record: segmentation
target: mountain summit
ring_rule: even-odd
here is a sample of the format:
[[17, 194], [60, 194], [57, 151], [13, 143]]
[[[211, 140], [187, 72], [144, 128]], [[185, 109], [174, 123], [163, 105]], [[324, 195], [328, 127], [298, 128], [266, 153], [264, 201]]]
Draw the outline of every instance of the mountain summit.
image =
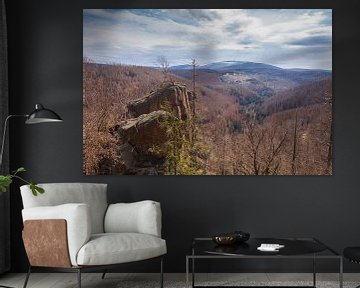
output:
[[[311, 71], [315, 72], [315, 71], [319, 72], [328, 73], [330, 76], [332, 71], [320, 69], [309, 69], [297, 68], [287, 69], [278, 67], [273, 65], [263, 63], [244, 61], [221, 61], [219, 62], [210, 63], [203, 65], [197, 67], [198, 70], [213, 70], [219, 72], [225, 72], [248, 71], [259, 71], [257, 72], [264, 71], [273, 71], [282, 72], [280, 71], [302, 72], [306, 71], [307, 72]], [[188, 64], [182, 65], [176, 65], [169, 68], [174, 71], [179, 70], [187, 70], [192, 69], [192, 65]]]

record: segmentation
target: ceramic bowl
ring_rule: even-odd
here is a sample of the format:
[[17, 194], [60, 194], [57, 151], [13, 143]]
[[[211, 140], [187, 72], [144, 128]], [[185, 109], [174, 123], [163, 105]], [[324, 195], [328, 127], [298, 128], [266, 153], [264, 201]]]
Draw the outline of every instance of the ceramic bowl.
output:
[[221, 245], [230, 245], [234, 244], [237, 240], [237, 235], [235, 234], [220, 234], [212, 237], [212, 239], [216, 244]]

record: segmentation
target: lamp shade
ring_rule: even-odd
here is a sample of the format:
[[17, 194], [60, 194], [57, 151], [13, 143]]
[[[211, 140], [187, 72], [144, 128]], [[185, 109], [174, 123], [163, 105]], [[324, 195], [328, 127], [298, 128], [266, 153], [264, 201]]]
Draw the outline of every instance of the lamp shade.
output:
[[26, 121], [24, 122], [27, 124], [34, 124], [50, 122], [61, 122], [63, 121], [61, 117], [58, 114], [51, 110], [43, 107], [44, 106], [40, 104], [36, 104], [35, 106], [35, 110], [29, 114]]

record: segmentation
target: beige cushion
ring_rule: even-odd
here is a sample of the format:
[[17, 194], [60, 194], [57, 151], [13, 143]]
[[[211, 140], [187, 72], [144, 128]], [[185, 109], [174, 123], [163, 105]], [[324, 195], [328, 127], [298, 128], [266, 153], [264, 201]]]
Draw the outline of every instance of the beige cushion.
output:
[[154, 201], [148, 200], [130, 203], [123, 203], [113, 204], [109, 205], [108, 209], [105, 216], [105, 225], [104, 223], [106, 233], [117, 233], [119, 232], [132, 233], [130, 232], [148, 234], [156, 236], [161, 237], [161, 212], [160, 203]]
[[77, 265], [103, 265], [129, 262], [147, 259], [166, 254], [166, 242], [162, 239], [151, 235], [136, 233], [106, 233], [100, 234], [92, 235], [89, 241], [79, 250], [77, 258]]
[[92, 229], [92, 233], [103, 233], [104, 231], [103, 223], [107, 206], [107, 184], [87, 183], [53, 183], [49, 184], [38, 184], [45, 189], [45, 193], [34, 197], [31, 192], [29, 185], [20, 186], [24, 209], [35, 207], [46, 206], [54, 206], [71, 203], [83, 203], [88, 205], [89, 207]]

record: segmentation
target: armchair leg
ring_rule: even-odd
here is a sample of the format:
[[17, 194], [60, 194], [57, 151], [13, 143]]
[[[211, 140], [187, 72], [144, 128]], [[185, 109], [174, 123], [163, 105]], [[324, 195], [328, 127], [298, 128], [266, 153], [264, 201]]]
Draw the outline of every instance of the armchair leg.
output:
[[164, 282], [163, 263], [163, 257], [161, 257], [160, 268], [160, 287], [163, 288], [164, 286], [163, 282]]
[[81, 269], [77, 269], [77, 276], [78, 288], [81, 288]]
[[103, 274], [102, 275], [101, 279], [104, 279], [107, 272], [107, 270], [104, 270]]
[[31, 265], [30, 265], [27, 273], [23, 287], [24, 288], [28, 287], [27, 286], [28, 281], [31, 273]]

